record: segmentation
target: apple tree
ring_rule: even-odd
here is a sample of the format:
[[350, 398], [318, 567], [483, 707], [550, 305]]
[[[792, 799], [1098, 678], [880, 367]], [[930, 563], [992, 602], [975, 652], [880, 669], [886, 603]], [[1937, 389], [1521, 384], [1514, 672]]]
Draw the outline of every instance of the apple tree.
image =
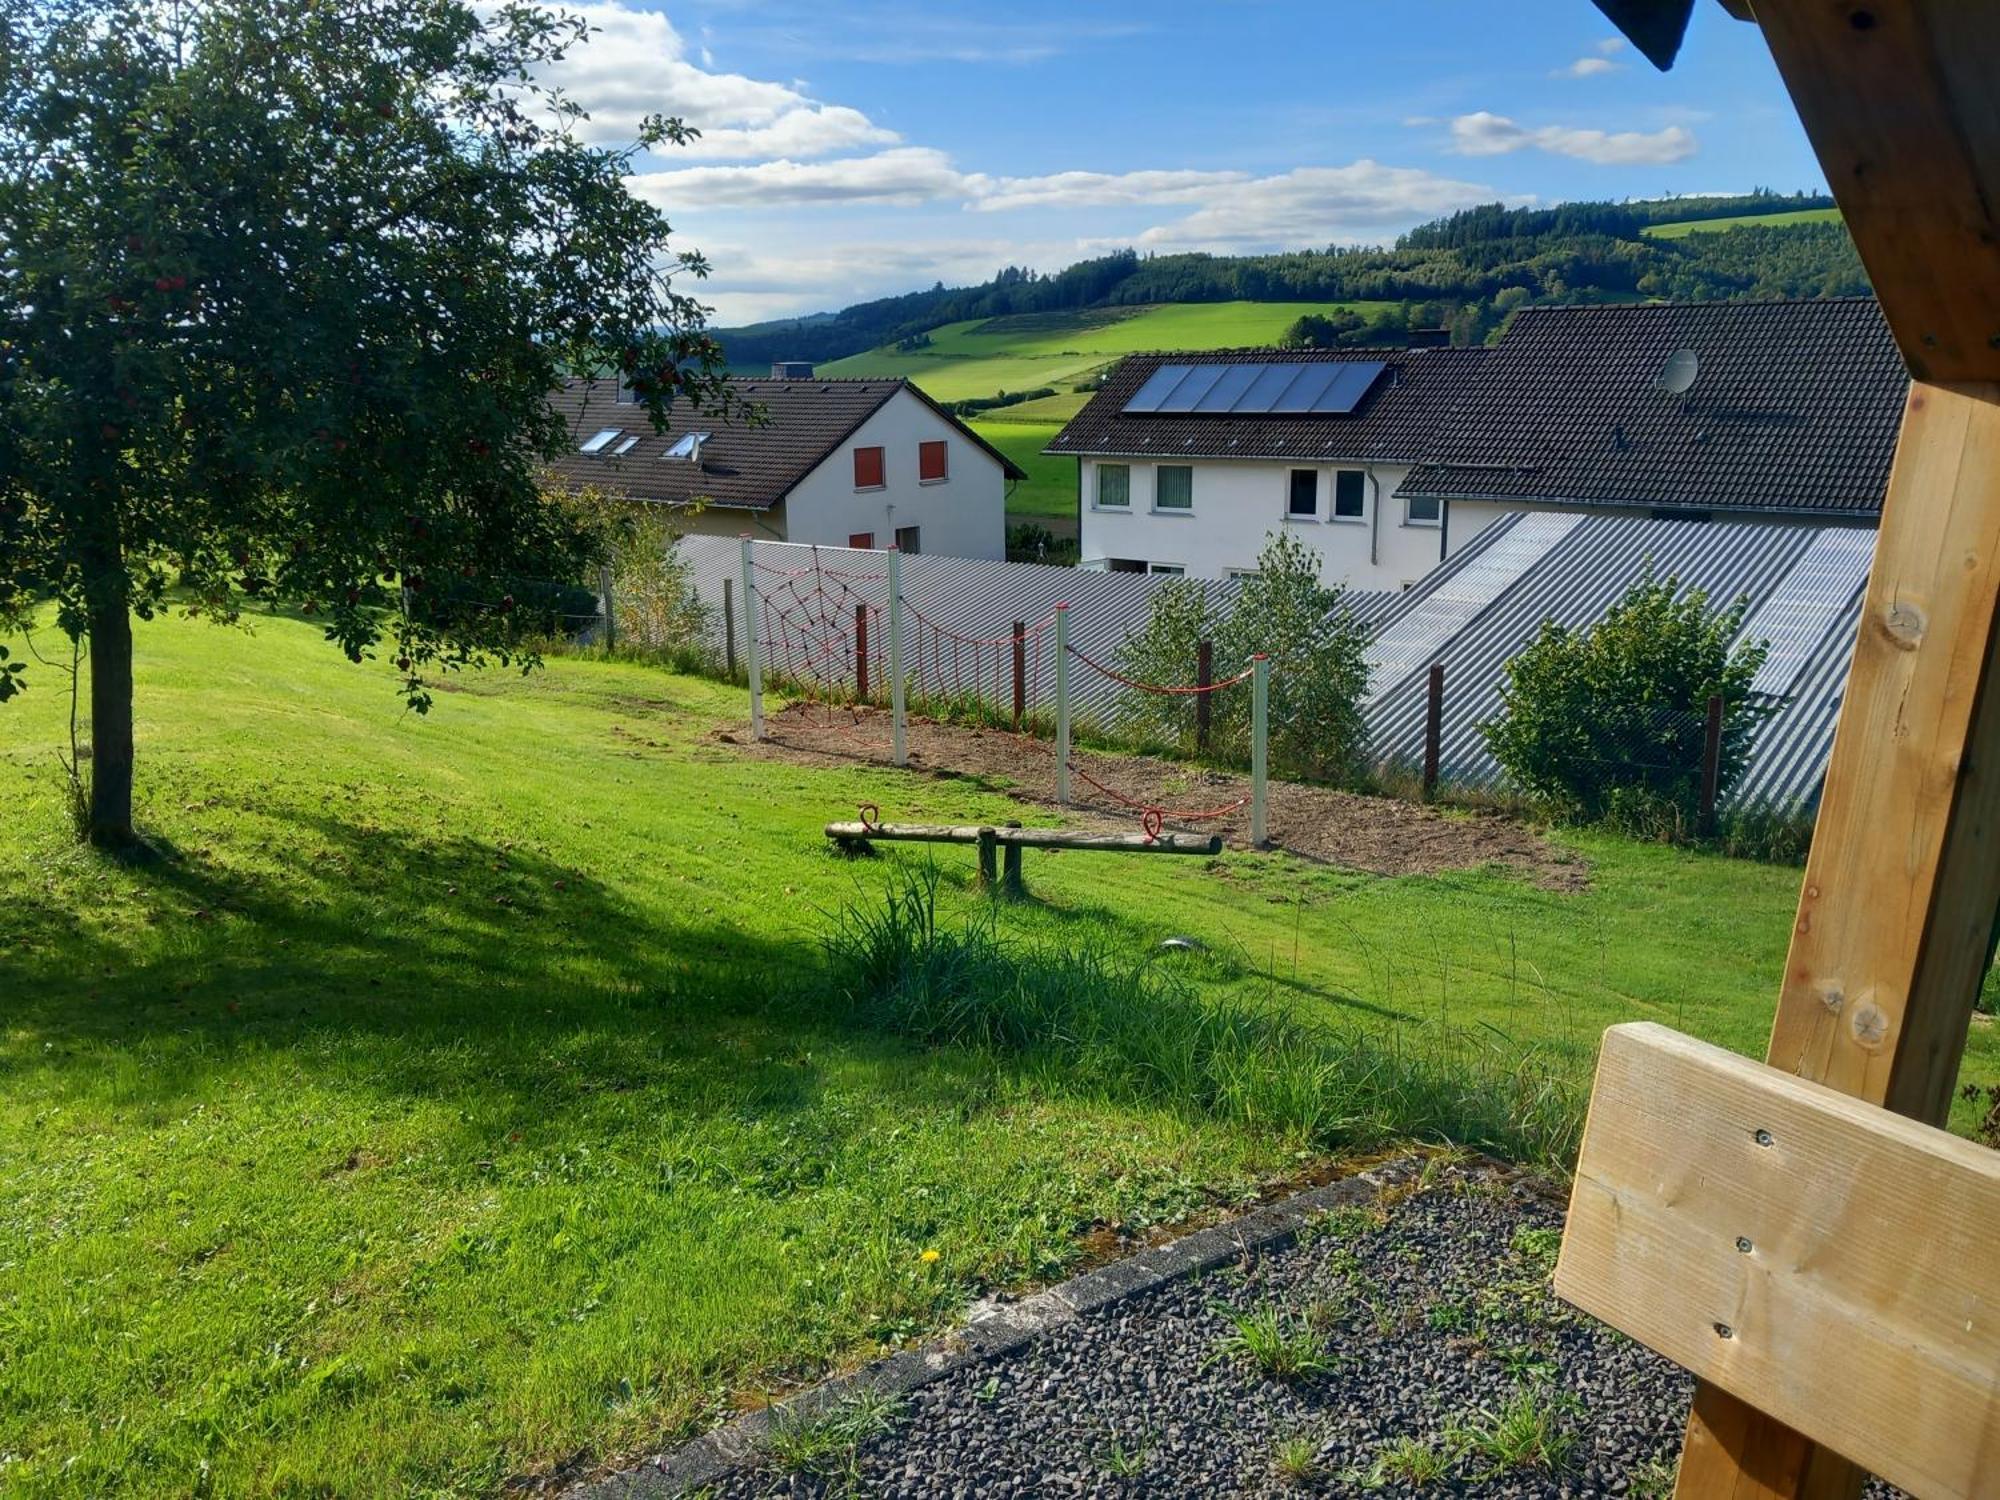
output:
[[[549, 64], [586, 38], [582, 22], [529, 5], [474, 5], [461, 0], [0, 0], [0, 633], [48, 618], [88, 648], [91, 746], [87, 834], [106, 845], [133, 838], [133, 619], [178, 606], [229, 619], [247, 598], [277, 600], [322, 620], [327, 639], [356, 661], [387, 641], [413, 708], [428, 706], [427, 674], [490, 660], [531, 664], [545, 609], [509, 580], [582, 578], [597, 546], [588, 528], [539, 491], [539, 465], [575, 440], [546, 399], [566, 373], [618, 369], [656, 425], [674, 402], [727, 405], [719, 351], [679, 277], [706, 273], [699, 256], [668, 251], [668, 222], [626, 183], [634, 152], [690, 135], [677, 121], [657, 119], [624, 151], [587, 144], [575, 105], [542, 82]], [[0, 663], [0, 704], [35, 681], [18, 657]]]

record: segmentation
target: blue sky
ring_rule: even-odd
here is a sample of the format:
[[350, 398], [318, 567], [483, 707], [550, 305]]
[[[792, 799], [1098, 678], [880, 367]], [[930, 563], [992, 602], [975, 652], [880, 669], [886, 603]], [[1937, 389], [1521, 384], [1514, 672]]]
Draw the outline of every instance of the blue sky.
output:
[[1386, 241], [1412, 224], [1478, 201], [1536, 202], [1820, 185], [1820, 175], [1756, 31], [1703, 4], [1676, 70], [1662, 76], [1622, 44], [1587, 0], [1237, 0], [1162, 4], [835, 0], [615, 0], [576, 7], [598, 30], [558, 71], [602, 141], [624, 141], [646, 111], [679, 114], [705, 131], [701, 143], [639, 161], [634, 186], [667, 209], [682, 245], [705, 251], [716, 270], [699, 292], [723, 323], [809, 312], [915, 287], [980, 280], [1008, 262], [1052, 269], [1112, 247], [1233, 252]]

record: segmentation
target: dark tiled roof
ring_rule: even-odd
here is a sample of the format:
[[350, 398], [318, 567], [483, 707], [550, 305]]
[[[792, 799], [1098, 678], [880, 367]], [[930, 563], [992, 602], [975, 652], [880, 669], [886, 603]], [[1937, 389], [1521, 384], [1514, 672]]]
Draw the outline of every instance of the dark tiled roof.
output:
[[[550, 398], [581, 444], [602, 429], [619, 428], [623, 436], [606, 446], [606, 455], [631, 435], [640, 439], [625, 457], [587, 455], [573, 451], [552, 464], [557, 476], [573, 484], [620, 492], [634, 499], [679, 505], [699, 500], [724, 508], [766, 510], [776, 505], [810, 472], [899, 391], [906, 389], [1002, 464], [1010, 479], [1024, 477], [1022, 471], [915, 387], [900, 379], [818, 379], [810, 380], [731, 379], [732, 392], [764, 413], [761, 425], [740, 414], [723, 419], [675, 409], [665, 432], [656, 432], [638, 405], [618, 404], [615, 380], [570, 381]], [[707, 432], [699, 464], [661, 456], [688, 431]]]
[[[1908, 384], [1905, 367], [1872, 298], [1799, 301], [1613, 305], [1524, 309], [1478, 371], [1439, 412], [1428, 461], [1410, 473], [1398, 493], [1460, 498], [1529, 499], [1712, 511], [1775, 511], [1868, 517], [1879, 513]], [[1684, 397], [1664, 395], [1654, 383], [1670, 354], [1686, 348], [1699, 356], [1699, 374]]]
[[[1122, 361], [1087, 405], [1050, 444], [1046, 452], [1150, 457], [1253, 458], [1304, 460], [1414, 461], [1429, 451], [1428, 436], [1446, 402], [1489, 354], [1483, 348], [1294, 350], [1254, 349], [1133, 355]], [[1389, 366], [1352, 414], [1207, 416], [1125, 414], [1122, 408], [1160, 365], [1175, 363], [1353, 362], [1380, 360]]]

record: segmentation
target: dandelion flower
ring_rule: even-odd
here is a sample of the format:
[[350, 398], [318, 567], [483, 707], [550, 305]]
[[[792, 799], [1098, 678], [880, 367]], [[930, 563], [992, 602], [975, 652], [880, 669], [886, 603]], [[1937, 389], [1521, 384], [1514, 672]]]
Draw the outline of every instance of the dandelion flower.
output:
[[929, 1264], [937, 1262], [940, 1258], [940, 1252], [933, 1248], [927, 1248], [921, 1252], [919, 1258], [922, 1263]]

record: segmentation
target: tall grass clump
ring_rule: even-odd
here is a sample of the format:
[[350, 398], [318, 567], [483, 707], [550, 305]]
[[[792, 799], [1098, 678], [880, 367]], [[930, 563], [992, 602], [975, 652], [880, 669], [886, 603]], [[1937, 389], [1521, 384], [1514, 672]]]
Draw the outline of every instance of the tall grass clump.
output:
[[1555, 1057], [1491, 1037], [1427, 1027], [1383, 1031], [1335, 1028], [1278, 1003], [1204, 996], [1182, 975], [1115, 951], [1106, 940], [1041, 945], [1002, 938], [991, 910], [950, 922], [939, 917], [937, 872], [930, 868], [894, 878], [881, 905], [846, 908], [825, 941], [843, 1000], [863, 1023], [938, 1047], [976, 1048], [1008, 1060], [1042, 1086], [1238, 1122], [1328, 1149], [1364, 1147], [1404, 1139], [1454, 1142], [1533, 1164], [1567, 1168], [1582, 1120], [1579, 1079]]

